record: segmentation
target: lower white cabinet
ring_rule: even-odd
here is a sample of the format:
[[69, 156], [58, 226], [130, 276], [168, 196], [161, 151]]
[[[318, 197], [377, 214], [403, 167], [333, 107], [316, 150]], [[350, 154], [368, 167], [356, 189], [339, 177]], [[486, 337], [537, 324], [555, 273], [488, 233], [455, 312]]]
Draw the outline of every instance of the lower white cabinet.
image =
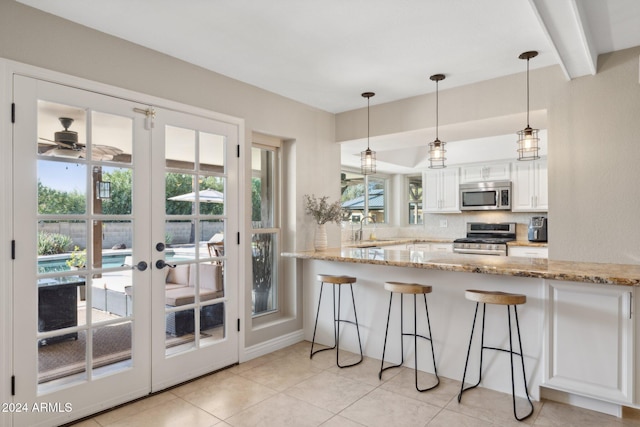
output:
[[510, 256], [522, 257], [537, 258], [548, 258], [548, 247], [541, 247], [519, 246], [513, 246], [509, 245], [507, 254]]
[[414, 251], [433, 252], [453, 252], [453, 243], [437, 243], [421, 242], [410, 245], [407, 245], [407, 249]]
[[634, 349], [634, 336], [632, 304], [633, 287], [555, 281], [547, 281], [545, 286], [546, 316], [546, 362], [544, 372], [544, 386], [576, 394], [619, 403], [633, 403], [634, 367], [633, 359]]

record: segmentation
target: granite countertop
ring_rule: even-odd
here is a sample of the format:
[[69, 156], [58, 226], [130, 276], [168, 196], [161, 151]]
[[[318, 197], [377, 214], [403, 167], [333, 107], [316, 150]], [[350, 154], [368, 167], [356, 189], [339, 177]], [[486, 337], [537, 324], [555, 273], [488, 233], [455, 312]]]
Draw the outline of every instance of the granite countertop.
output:
[[308, 251], [292, 253], [283, 253], [282, 256], [295, 258], [381, 265], [441, 270], [446, 271], [502, 275], [613, 285], [640, 286], [640, 265], [635, 265], [558, 261], [536, 258], [473, 255], [450, 253], [397, 250], [385, 250], [381, 248], [336, 248], [323, 251]]

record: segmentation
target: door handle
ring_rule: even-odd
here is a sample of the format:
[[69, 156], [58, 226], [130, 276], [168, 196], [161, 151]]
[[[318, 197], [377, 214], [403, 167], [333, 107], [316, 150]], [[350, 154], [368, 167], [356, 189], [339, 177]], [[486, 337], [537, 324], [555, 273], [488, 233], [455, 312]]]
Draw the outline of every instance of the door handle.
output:
[[144, 271], [148, 268], [148, 264], [144, 261], [141, 261], [136, 264], [132, 266], [132, 270]]
[[167, 267], [171, 268], [175, 268], [177, 266], [174, 264], [170, 264], [166, 263], [163, 259], [158, 259], [155, 264], [155, 265], [157, 269], [161, 269]]

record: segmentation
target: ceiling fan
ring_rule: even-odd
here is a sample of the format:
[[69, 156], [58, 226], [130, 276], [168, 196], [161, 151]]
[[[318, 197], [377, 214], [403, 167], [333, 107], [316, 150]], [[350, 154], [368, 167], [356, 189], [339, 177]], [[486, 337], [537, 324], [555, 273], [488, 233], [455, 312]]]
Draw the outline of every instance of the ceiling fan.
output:
[[[38, 143], [38, 153], [43, 155], [60, 157], [81, 158], [86, 158], [86, 145], [78, 142], [78, 133], [69, 129], [74, 120], [67, 117], [60, 117], [59, 120], [65, 130], [55, 132], [53, 141], [39, 136], [39, 141], [45, 141]], [[93, 144], [91, 148], [92, 154], [92, 160], [113, 160], [114, 157], [124, 153], [121, 149], [109, 146]]]

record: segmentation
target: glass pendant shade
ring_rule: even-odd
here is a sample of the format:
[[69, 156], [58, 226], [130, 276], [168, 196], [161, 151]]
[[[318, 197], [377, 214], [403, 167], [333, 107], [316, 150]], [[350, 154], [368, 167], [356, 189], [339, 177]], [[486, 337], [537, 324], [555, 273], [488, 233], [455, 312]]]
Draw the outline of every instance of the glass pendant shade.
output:
[[366, 150], [361, 152], [361, 173], [365, 175], [372, 174], [376, 174], [376, 153], [368, 148]]
[[527, 84], [526, 88], [527, 94], [527, 126], [522, 130], [518, 132], [517, 150], [518, 152], [518, 160], [534, 160], [539, 159], [539, 144], [538, 129], [532, 129], [529, 124], [529, 60], [537, 56], [539, 52], [535, 51], [530, 51], [520, 54], [519, 59], [527, 60], [527, 67], [526, 74]]
[[437, 139], [429, 144], [429, 168], [435, 169], [442, 168], [446, 168], [445, 162], [446, 158], [445, 155], [446, 151], [444, 147], [446, 143]]
[[429, 168], [434, 169], [446, 168], [445, 162], [446, 158], [445, 155], [446, 151], [445, 148], [446, 143], [439, 140], [438, 135], [439, 110], [438, 109], [439, 104], [438, 91], [438, 82], [445, 79], [445, 74], [435, 74], [430, 77], [431, 80], [436, 82], [436, 139], [432, 142], [428, 144], [429, 152], [428, 154]]
[[370, 116], [370, 112], [369, 99], [376, 94], [372, 92], [365, 92], [360, 96], [367, 98], [367, 149], [361, 152], [361, 173], [364, 175], [376, 174], [376, 153], [370, 149], [369, 144]]

